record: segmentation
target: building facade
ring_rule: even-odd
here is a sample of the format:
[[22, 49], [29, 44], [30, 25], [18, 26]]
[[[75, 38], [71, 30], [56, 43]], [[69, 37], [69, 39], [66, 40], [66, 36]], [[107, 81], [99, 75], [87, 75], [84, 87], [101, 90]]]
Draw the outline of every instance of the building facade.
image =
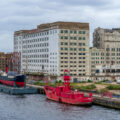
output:
[[6, 58], [6, 64], [8, 67], [9, 72], [10, 71], [14, 71], [14, 69], [12, 68], [14, 68], [12, 60], [13, 56], [13, 53], [7, 53], [5, 54]]
[[0, 52], [0, 71], [5, 71], [6, 70], [5, 65], [6, 67], [6, 57], [4, 53], [5, 52]]
[[[99, 59], [99, 61], [97, 60], [99, 62], [101, 61], [102, 62], [99, 67], [99, 70], [96, 68], [96, 75], [107, 76], [113, 78], [114, 80], [116, 76], [117, 77], [119, 78], [120, 70], [120, 29], [106, 29], [99, 28], [95, 29], [95, 30], [93, 34], [93, 47], [97, 47], [91, 49], [91, 62], [89, 63], [92, 63], [92, 59], [93, 57], [92, 53], [96, 48], [97, 50], [98, 52], [99, 50], [99, 54], [101, 54], [101, 50], [104, 54], [104, 61]], [[99, 65], [94, 65], [97, 67]], [[93, 66], [90, 67], [93, 69]], [[103, 58], [100, 56], [99, 56], [99, 57]], [[91, 73], [93, 72], [92, 70]]]
[[89, 24], [87, 23], [66, 22], [53, 22], [55, 23], [50, 23], [38, 25], [36, 29], [30, 30], [26, 30], [16, 31], [14, 34], [14, 52], [20, 53], [21, 55], [21, 67], [20, 71], [23, 72], [44, 72], [48, 74], [53, 75], [62, 76], [64, 72], [64, 68], [70, 70], [70, 75], [76, 77], [89, 76], [89, 28]]
[[8, 66], [8, 70], [11, 71], [13, 71], [13, 66], [12, 59], [13, 53], [9, 53], [5, 54], [4, 52], [0, 52], [0, 71], [4, 71], [5, 73], [6, 69], [6, 64]]
[[102, 72], [97, 70], [99, 70], [99, 67], [100, 69], [102, 65], [103, 66], [106, 64], [105, 59], [105, 50], [103, 49], [98, 49], [95, 47], [91, 47], [89, 51], [90, 53], [89, 52], [90, 56], [90, 72], [91, 76], [96, 76], [94, 75], [98, 72]]

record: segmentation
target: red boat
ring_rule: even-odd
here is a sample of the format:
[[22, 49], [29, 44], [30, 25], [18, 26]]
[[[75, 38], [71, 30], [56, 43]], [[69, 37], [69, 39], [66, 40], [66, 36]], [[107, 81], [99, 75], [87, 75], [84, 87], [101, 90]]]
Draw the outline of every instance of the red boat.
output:
[[76, 105], [91, 105], [93, 101], [92, 93], [88, 93], [90, 94], [87, 96], [85, 96], [85, 94], [76, 90], [75, 91], [71, 90], [70, 81], [71, 77], [70, 79], [69, 71], [67, 70], [65, 70], [64, 73], [64, 78], [63, 76], [64, 81], [64, 85], [62, 86], [58, 86], [55, 88], [47, 85], [44, 87], [46, 95], [48, 99], [64, 103]]

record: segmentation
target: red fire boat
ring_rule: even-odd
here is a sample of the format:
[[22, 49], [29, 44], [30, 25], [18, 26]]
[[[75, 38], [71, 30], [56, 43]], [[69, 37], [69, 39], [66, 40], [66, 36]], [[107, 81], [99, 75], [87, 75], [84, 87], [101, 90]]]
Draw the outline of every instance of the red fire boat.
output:
[[92, 93], [88, 93], [90, 94], [87, 96], [85, 96], [85, 94], [76, 90], [75, 91], [71, 90], [70, 82], [71, 76], [70, 78], [69, 72], [70, 71], [66, 70], [65, 69], [63, 78], [64, 80], [64, 85], [62, 86], [58, 86], [55, 88], [47, 85], [44, 87], [46, 95], [48, 99], [64, 103], [76, 105], [91, 105], [93, 101]]

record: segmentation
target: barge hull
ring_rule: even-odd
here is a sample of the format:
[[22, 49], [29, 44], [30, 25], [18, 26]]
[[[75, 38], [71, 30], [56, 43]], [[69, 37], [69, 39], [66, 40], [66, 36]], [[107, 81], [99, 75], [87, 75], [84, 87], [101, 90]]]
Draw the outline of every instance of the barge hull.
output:
[[1, 92], [13, 95], [18, 95], [31, 94], [37, 94], [38, 92], [39, 91], [35, 88], [31, 87], [24, 87], [26, 88], [22, 87], [13, 87], [0, 84], [0, 92]]

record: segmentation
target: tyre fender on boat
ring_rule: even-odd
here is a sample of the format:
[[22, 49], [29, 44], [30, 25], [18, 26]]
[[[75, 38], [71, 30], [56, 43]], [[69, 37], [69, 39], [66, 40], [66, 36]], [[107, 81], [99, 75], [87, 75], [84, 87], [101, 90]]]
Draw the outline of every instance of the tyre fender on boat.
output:
[[13, 86], [16, 87], [16, 82], [14, 82]]
[[60, 96], [59, 99], [59, 103], [61, 103], [62, 102]]

